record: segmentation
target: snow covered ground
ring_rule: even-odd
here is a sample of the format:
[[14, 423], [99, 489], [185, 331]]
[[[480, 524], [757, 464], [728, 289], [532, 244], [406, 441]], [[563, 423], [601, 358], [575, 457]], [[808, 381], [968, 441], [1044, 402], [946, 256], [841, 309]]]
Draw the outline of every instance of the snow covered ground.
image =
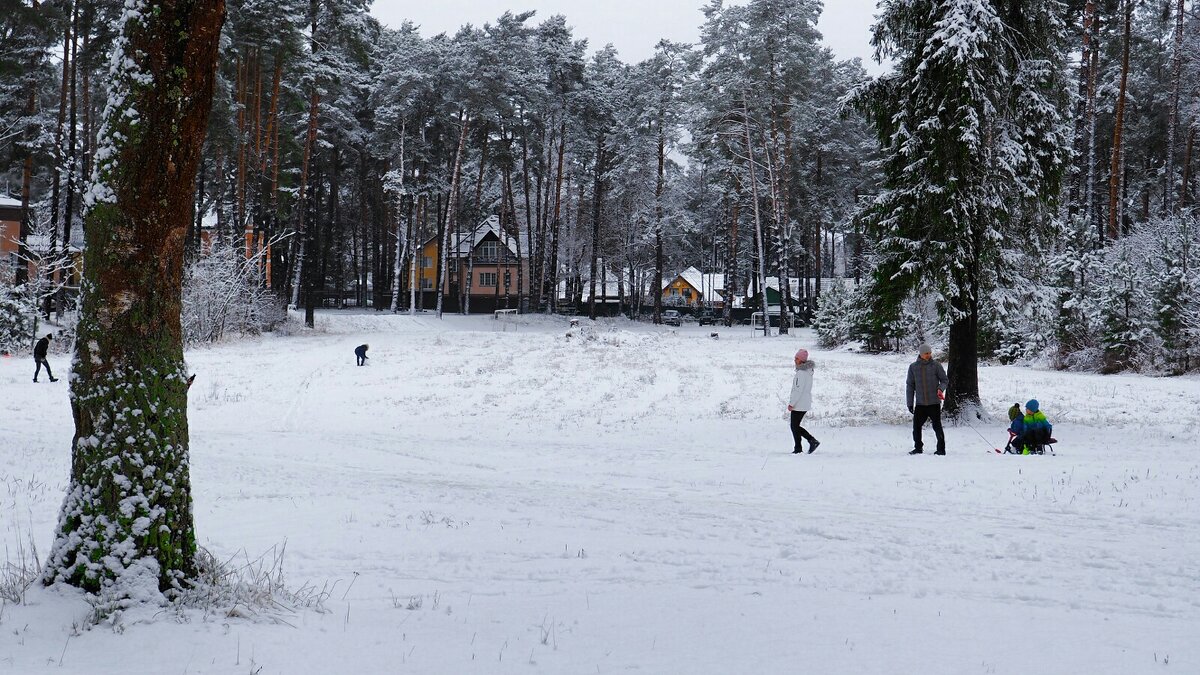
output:
[[[789, 338], [755, 339], [747, 328], [669, 330], [622, 322], [569, 332], [564, 320], [534, 317], [512, 325], [483, 318], [320, 314], [318, 331], [234, 343], [188, 353], [197, 378], [190, 405], [195, 516], [200, 543], [221, 559], [254, 559], [287, 542], [283, 564], [289, 585], [331, 589], [323, 610], [284, 614], [285, 623], [226, 615], [129, 613], [119, 623], [78, 631], [89, 606], [74, 593], [32, 588], [26, 605], [0, 609], [0, 672], [33, 673], [972, 673], [1200, 673], [1200, 380], [1080, 375], [1017, 367], [982, 368], [980, 386], [993, 423], [948, 429], [949, 455], [911, 457], [902, 381], [909, 357], [819, 352], [807, 330]], [[68, 475], [72, 429], [65, 382], [31, 384], [32, 358], [0, 359], [0, 536], [10, 563], [31, 537], [44, 559]], [[809, 428], [823, 443], [816, 455], [793, 456], [784, 410], [793, 351], [803, 344], [818, 362]], [[1006, 407], [1037, 396], [1061, 440], [1056, 457], [999, 456], [989, 450], [1005, 441]], [[370, 366], [355, 368], [352, 348], [369, 342]], [[51, 356], [65, 375], [67, 358]]]

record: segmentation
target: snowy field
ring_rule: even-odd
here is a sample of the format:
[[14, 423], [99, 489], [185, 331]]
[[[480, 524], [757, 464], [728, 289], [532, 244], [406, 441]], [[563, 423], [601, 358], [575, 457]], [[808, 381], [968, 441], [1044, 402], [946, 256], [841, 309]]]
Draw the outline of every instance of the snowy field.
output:
[[[1014, 673], [1200, 673], [1200, 380], [1066, 374], [1022, 367], [983, 367], [980, 386], [993, 422], [947, 429], [949, 456], [912, 456], [902, 380], [909, 358], [813, 350], [812, 334], [762, 340], [745, 329], [666, 328], [609, 322], [568, 336], [564, 320], [535, 318], [507, 325], [482, 317], [380, 316], [365, 314], [319, 314], [318, 331], [246, 341], [188, 353], [189, 367], [199, 374], [190, 401], [193, 491], [198, 540], [219, 559], [270, 559], [286, 543], [283, 567], [289, 587], [327, 590], [321, 609], [271, 615], [130, 612], [117, 623], [78, 631], [90, 607], [75, 593], [32, 588], [24, 605], [0, 609], [0, 673]], [[65, 382], [31, 384], [33, 361], [27, 357], [0, 360], [0, 539], [10, 562], [32, 541], [44, 559], [68, 477], [72, 428]], [[823, 443], [814, 455], [794, 456], [784, 413], [793, 351], [808, 346], [818, 364], [808, 427]], [[1057, 457], [1000, 456], [1008, 405], [1036, 397], [1055, 426]], [[353, 346], [369, 342], [369, 367], [354, 367]], [[50, 356], [65, 376], [67, 356]]]

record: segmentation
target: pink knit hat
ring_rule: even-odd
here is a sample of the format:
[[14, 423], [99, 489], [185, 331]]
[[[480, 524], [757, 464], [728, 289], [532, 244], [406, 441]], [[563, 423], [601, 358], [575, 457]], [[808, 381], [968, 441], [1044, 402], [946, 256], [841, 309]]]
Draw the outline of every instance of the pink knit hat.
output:
[[795, 355], [795, 359], [802, 361], [807, 361], [809, 354], [807, 350], [802, 348], [797, 351]]

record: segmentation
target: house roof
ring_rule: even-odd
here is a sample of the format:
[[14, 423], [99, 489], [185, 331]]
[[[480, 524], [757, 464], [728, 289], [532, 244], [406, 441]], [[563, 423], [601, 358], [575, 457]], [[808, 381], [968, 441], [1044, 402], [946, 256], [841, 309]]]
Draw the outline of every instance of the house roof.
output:
[[701, 293], [710, 293], [714, 291], [723, 291], [725, 287], [725, 275], [721, 274], [701, 271], [692, 265], [669, 280], [665, 280], [663, 286], [664, 290], [673, 283], [677, 278], [681, 278]]
[[21, 200], [0, 195], [0, 208], [21, 208]]
[[[490, 234], [494, 234], [508, 249], [515, 256], [518, 252], [518, 242], [520, 246], [521, 257], [529, 257], [530, 248], [527, 236], [521, 234], [519, 239], [501, 231], [499, 217], [493, 214], [475, 226], [474, 230], [470, 232], [451, 233], [452, 241], [449, 248], [451, 255], [460, 258], [467, 257], [471, 251], [479, 245]], [[436, 235], [427, 239], [422, 245], [427, 245], [437, 239]]]
[[[45, 253], [50, 252], [51, 236], [43, 234], [33, 234], [26, 237], [26, 246], [33, 251], [40, 253]], [[81, 248], [76, 242], [74, 238], [68, 249], [73, 252], [82, 252]], [[61, 242], [56, 240], [57, 245], [61, 247]]]

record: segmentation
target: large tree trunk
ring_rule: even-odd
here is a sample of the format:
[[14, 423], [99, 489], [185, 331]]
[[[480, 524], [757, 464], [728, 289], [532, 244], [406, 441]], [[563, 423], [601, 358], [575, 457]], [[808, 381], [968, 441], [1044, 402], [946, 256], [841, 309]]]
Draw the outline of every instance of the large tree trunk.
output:
[[98, 176], [88, 214], [84, 293], [70, 389], [75, 428], [70, 482], [44, 578], [47, 583], [64, 582], [92, 591], [105, 590], [111, 600], [142, 597], [149, 585], [163, 591], [180, 588], [195, 576], [195, 538], [190, 491], [187, 410], [187, 370], [184, 359], [180, 316], [184, 239], [192, 209], [194, 183], [211, 105], [218, 43], [225, 10], [223, 0], [152, 2], [148, 11], [127, 14], [121, 32], [129, 43], [113, 55], [114, 62], [127, 64], [112, 86], [112, 100], [124, 102], [107, 110], [101, 135]]
[[[965, 260], [965, 278], [958, 285], [960, 289], [959, 294], [952, 302], [956, 317], [950, 325], [947, 365], [948, 386], [945, 392], [945, 408], [949, 417], [960, 418], [973, 408], [977, 415], [980, 402], [978, 376], [979, 274], [979, 262], [977, 258]], [[983, 233], [978, 229], [972, 234], [974, 241], [973, 251], [979, 251], [983, 241]]]
[[947, 365], [948, 388], [946, 392], [945, 409], [948, 416], [954, 418], [959, 417], [973, 404], [977, 405], [979, 401], [978, 388], [978, 360], [976, 343], [978, 331], [978, 313], [969, 308], [967, 315], [950, 324]]

